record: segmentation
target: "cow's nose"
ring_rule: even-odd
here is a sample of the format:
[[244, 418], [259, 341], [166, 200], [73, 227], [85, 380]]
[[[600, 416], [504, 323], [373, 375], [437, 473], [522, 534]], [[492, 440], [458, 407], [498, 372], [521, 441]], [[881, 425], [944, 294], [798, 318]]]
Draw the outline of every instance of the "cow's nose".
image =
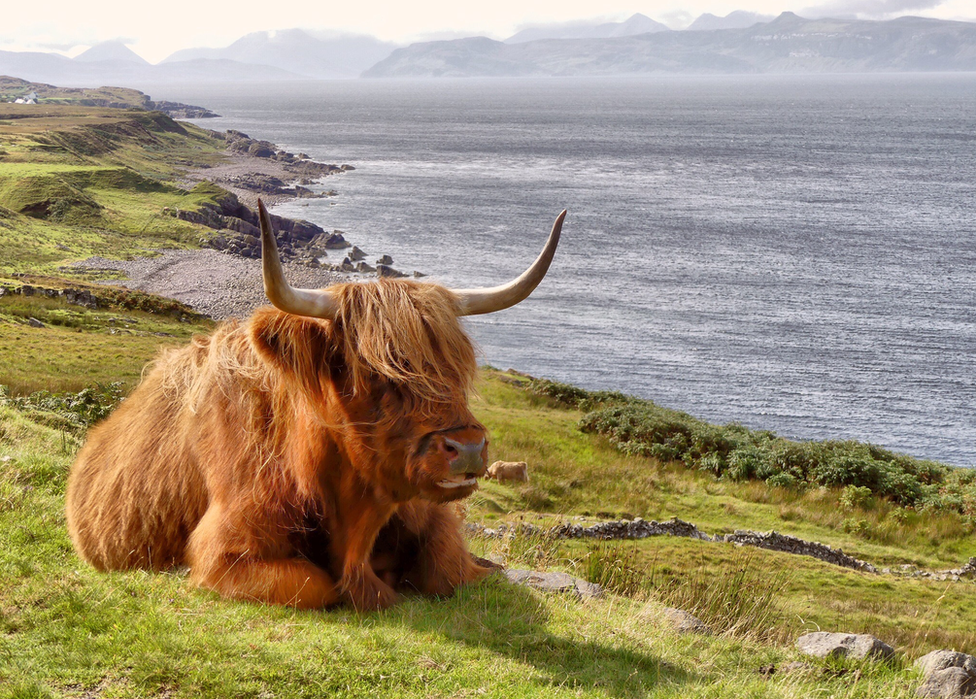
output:
[[438, 442], [438, 448], [448, 463], [451, 475], [457, 475], [468, 474], [479, 475], [483, 473], [486, 467], [484, 453], [486, 441], [483, 436], [478, 442], [463, 442], [443, 436]]

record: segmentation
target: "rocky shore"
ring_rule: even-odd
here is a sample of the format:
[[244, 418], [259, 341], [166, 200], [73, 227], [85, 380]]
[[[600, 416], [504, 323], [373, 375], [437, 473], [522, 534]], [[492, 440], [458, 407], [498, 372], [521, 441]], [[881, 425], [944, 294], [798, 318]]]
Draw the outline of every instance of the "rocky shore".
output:
[[[257, 307], [266, 304], [260, 263], [261, 251], [257, 203], [259, 198], [269, 207], [289, 199], [335, 196], [334, 189], [319, 194], [307, 187], [326, 177], [352, 171], [355, 167], [314, 162], [306, 154], [294, 154], [278, 149], [275, 145], [232, 130], [224, 134], [214, 132], [214, 137], [227, 141], [227, 159], [219, 165], [188, 171], [177, 183], [187, 189], [209, 181], [228, 193], [201, 209], [166, 209], [164, 214], [210, 228], [215, 232], [200, 239], [203, 250], [165, 251], [154, 256], [128, 260], [112, 260], [95, 256], [71, 266], [71, 270], [101, 271], [125, 274], [125, 278], [110, 283], [179, 300], [201, 313], [216, 319], [247, 316]], [[290, 282], [299, 287], [320, 288], [347, 279], [354, 273], [382, 276], [406, 276], [392, 267], [393, 260], [386, 254], [376, 258], [374, 267], [366, 261], [366, 253], [346, 241], [341, 231], [327, 231], [307, 221], [271, 215], [278, 246]]]
[[[183, 302], [198, 312], [219, 320], [232, 317], [245, 318], [257, 308], [268, 303], [264, 293], [260, 260], [244, 258], [210, 249], [162, 252], [158, 256], [119, 261], [93, 257], [72, 266], [76, 270], [123, 272], [127, 279], [110, 282], [128, 288], [157, 294]], [[283, 265], [289, 282], [298, 287], [320, 288], [347, 279], [343, 274], [287, 262]]]
[[356, 169], [348, 164], [335, 165], [314, 161], [304, 153], [295, 154], [285, 151], [268, 141], [253, 139], [240, 131], [229, 130], [225, 133], [213, 132], [215, 137], [227, 142], [227, 160], [219, 165], [189, 171], [177, 183], [189, 189], [203, 181], [209, 181], [234, 194], [241, 203], [251, 208], [256, 208], [258, 196], [269, 206], [294, 198], [318, 198], [336, 195], [333, 189], [319, 194], [308, 188], [310, 184], [329, 176], [336, 175]]

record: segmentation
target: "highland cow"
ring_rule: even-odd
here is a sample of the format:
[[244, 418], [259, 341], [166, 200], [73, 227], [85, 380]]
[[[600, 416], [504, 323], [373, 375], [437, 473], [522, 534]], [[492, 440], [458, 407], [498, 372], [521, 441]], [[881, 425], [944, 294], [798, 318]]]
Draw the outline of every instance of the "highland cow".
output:
[[495, 479], [500, 483], [505, 481], [528, 482], [528, 474], [527, 463], [523, 461], [519, 462], [515, 462], [495, 461], [487, 470], [486, 479]]
[[458, 318], [505, 309], [525, 299], [544, 277], [555, 251], [565, 211], [557, 218], [544, 250], [529, 269], [512, 282], [494, 288], [453, 291], [438, 285], [399, 279], [339, 284], [318, 290], [296, 289], [286, 283], [268, 213], [259, 201], [265, 290], [274, 307], [259, 308], [248, 320], [223, 322], [212, 334], [160, 355], [141, 383], [110, 417], [93, 429], [71, 470], [67, 493], [67, 524], [77, 552], [98, 570], [161, 569], [187, 564], [192, 583], [230, 598], [311, 609], [346, 602], [361, 611], [388, 607], [405, 591], [444, 596], [488, 573], [468, 553], [457, 517], [447, 503], [471, 494], [485, 471], [489, 435], [467, 406], [476, 371], [475, 352]]

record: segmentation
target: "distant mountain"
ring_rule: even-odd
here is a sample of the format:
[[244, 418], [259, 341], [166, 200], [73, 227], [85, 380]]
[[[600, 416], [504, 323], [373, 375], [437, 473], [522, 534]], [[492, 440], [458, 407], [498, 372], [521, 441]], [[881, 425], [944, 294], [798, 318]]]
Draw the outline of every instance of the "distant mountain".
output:
[[756, 13], [744, 11], [735, 11], [724, 17], [718, 17], [709, 13], [705, 13], [696, 19], [685, 31], [707, 31], [723, 29], [744, 29], [759, 23], [767, 23], [774, 20], [776, 16], [768, 15], [761, 15]]
[[274, 32], [260, 32], [247, 35], [225, 48], [200, 48], [178, 51], [156, 65], [149, 64], [120, 41], [99, 43], [73, 59], [58, 54], [0, 51], [0, 74], [16, 75], [28, 80], [70, 86], [112, 84], [142, 87], [164, 83], [199, 82], [246, 82], [358, 77], [363, 71], [388, 56], [397, 46], [368, 36], [306, 31], [294, 29]]
[[366, 69], [390, 55], [397, 45], [379, 40], [369, 36], [328, 33], [313, 34], [300, 29], [291, 29], [272, 32], [258, 32], [246, 35], [225, 48], [218, 49], [206, 48], [187, 49], [176, 52], [162, 61], [160, 65], [198, 59], [225, 60], [273, 67], [296, 75], [319, 79], [357, 77]]
[[652, 32], [671, 31], [667, 26], [639, 13], [622, 22], [601, 23], [591, 22], [578, 22], [551, 24], [529, 27], [504, 40], [504, 43], [513, 44], [545, 39], [609, 38], [630, 36]]
[[108, 41], [93, 46], [74, 58], [75, 61], [85, 62], [116, 61], [144, 66], [148, 66], [151, 64], [119, 41]]
[[80, 60], [49, 53], [0, 51], [0, 74], [17, 76], [26, 80], [67, 86], [118, 85], [140, 88], [148, 87], [162, 83], [207, 82], [242, 82], [296, 80], [308, 78], [273, 67], [248, 64], [226, 60], [197, 60], [158, 65], [118, 59], [98, 60]]
[[743, 28], [708, 31], [664, 31], [617, 38], [541, 40], [510, 44], [481, 37], [454, 41], [420, 43], [398, 50], [363, 74], [367, 77], [559, 76], [664, 73], [759, 73], [976, 71], [976, 23], [907, 17], [886, 21], [824, 19], [808, 20], [787, 11], [771, 22]]

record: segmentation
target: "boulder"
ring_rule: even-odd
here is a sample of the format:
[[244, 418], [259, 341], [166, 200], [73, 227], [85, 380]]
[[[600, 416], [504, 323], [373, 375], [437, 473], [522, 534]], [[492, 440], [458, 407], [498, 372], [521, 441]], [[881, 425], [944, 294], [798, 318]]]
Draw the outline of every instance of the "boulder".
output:
[[509, 581], [515, 584], [527, 586], [543, 592], [556, 593], [570, 593], [578, 599], [591, 599], [603, 597], [603, 590], [600, 586], [562, 572], [543, 572], [515, 569], [507, 569], [503, 573]]
[[377, 276], [380, 277], [396, 278], [405, 276], [405, 275], [392, 267], [380, 264], [376, 268]]
[[797, 641], [797, 648], [802, 653], [820, 658], [831, 657], [848, 657], [858, 659], [868, 658], [875, 659], [889, 659], [894, 653], [894, 649], [872, 635], [866, 634], [853, 634], [822, 632], [815, 632], [801, 636]]
[[364, 273], [372, 273], [376, 269], [364, 261], [360, 261], [355, 267], [357, 272]]
[[921, 670], [925, 679], [924, 683], [917, 691], [917, 695], [925, 697], [937, 697], [947, 699], [961, 697], [976, 697], [976, 657], [951, 650], [936, 650], [915, 661], [915, 666]]
[[349, 258], [354, 262], [358, 262], [366, 259], [366, 255], [361, 249], [354, 245], [349, 254]]
[[916, 692], [919, 697], [936, 697], [942, 699], [960, 699], [968, 697], [976, 697], [976, 676], [960, 667], [949, 667], [936, 671], [929, 675], [925, 682]]
[[710, 627], [692, 614], [680, 609], [667, 607], [663, 611], [663, 618], [668, 621], [674, 630], [680, 633], [696, 633], [706, 635], [710, 635], [713, 633]]
[[378, 259], [376, 261], [377, 264], [392, 265], [394, 261], [392, 257], [388, 254], [384, 254]]
[[344, 238], [342, 231], [334, 230], [333, 233], [325, 238], [325, 240], [320, 244], [327, 249], [340, 249], [350, 247], [350, 245]]
[[934, 672], [951, 667], [961, 668], [972, 674], [976, 675], [976, 657], [966, 654], [950, 650], [935, 650], [916, 660], [914, 664], [922, 671], [923, 675], [927, 677]]
[[44, 323], [33, 317], [28, 317], [28, 326], [35, 328], [43, 328], [45, 327]]

